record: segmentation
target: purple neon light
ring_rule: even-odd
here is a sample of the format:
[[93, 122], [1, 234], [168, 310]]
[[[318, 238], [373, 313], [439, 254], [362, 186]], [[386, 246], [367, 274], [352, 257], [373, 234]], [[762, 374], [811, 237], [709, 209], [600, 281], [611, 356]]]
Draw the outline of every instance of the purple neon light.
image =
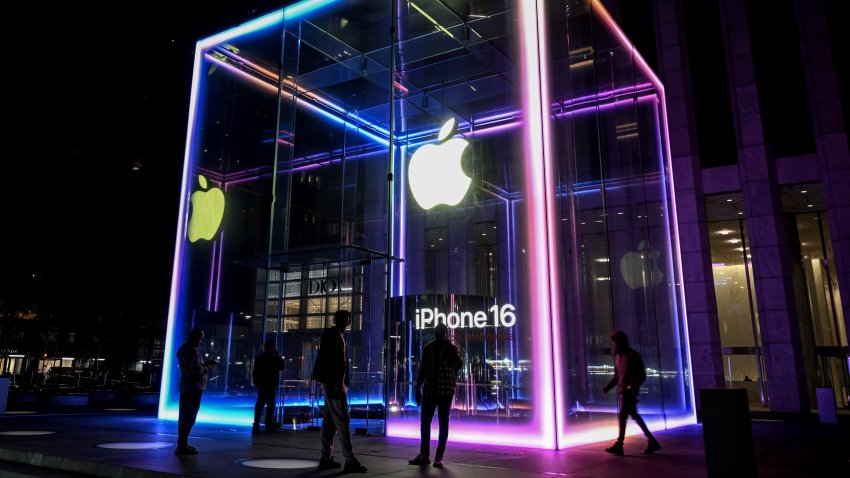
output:
[[184, 160], [175, 244], [174, 260], [172, 270], [172, 281], [169, 302], [165, 347], [163, 361], [163, 374], [161, 382], [161, 398], [158, 409], [158, 416], [162, 417], [166, 416], [170, 399], [171, 383], [171, 373], [173, 369], [175, 316], [177, 312], [179, 295], [179, 288], [182, 276], [182, 264], [184, 241], [188, 219], [186, 212], [189, 186], [191, 181], [190, 170], [193, 147], [192, 139], [196, 128], [198, 99], [200, 84], [203, 47], [199, 42], [196, 47], [190, 96], [186, 144], [184, 151]]
[[[544, 7], [542, 0], [522, 2], [520, 9], [520, 40], [523, 56], [523, 113], [529, 120], [523, 123], [526, 141], [527, 201], [530, 242], [532, 251], [531, 278], [538, 286], [531, 289], [540, 293], [532, 296], [531, 306], [536, 320], [532, 327], [533, 337], [549, 347], [538, 347], [533, 356], [536, 363], [553, 365], [552, 374], [534, 373], [534, 385], [537, 414], [532, 425], [515, 434], [511, 426], [510, 443], [525, 446], [557, 447], [565, 443], [560, 425], [552, 435], [551, 424], [558, 423], [556, 412], [563, 410], [560, 380], [560, 359], [551, 337], [558, 336], [558, 290], [554, 245], [554, 193], [551, 155], [549, 151], [549, 123], [547, 79], [545, 60]], [[209, 39], [198, 43], [190, 101], [189, 125], [184, 160], [184, 168], [171, 289], [164, 367], [169, 370], [173, 349], [173, 320], [179, 298], [177, 292], [182, 270], [183, 239], [185, 235], [188, 182], [187, 176], [193, 146], [191, 140], [195, 128], [199, 87], [201, 46], [208, 47], [226, 40], [219, 34], [214, 42]], [[591, 0], [592, 6], [631, 50], [640, 66], [658, 89], [661, 97], [666, 157], [670, 158], [669, 134], [667, 130], [667, 116], [662, 85], [637, 52], [598, 0]], [[453, 425], [452, 440], [482, 443], [504, 443], [504, 439], [493, 438], [493, 426], [466, 424]], [[418, 438], [418, 422], [388, 425], [388, 433], [392, 430]], [[467, 133], [474, 136], [494, 133], [518, 126], [518, 122], [500, 124]], [[675, 246], [678, 251], [679, 239], [675, 205], [675, 195], [671, 194]], [[272, 23], [259, 22], [272, 14], [249, 23], [263, 26], [233, 34], [230, 38], [267, 26]], [[163, 378], [162, 390], [167, 393], [170, 376]], [[675, 259], [680, 279], [682, 277], [681, 262], [677, 254]], [[165, 415], [167, 400], [161, 400], [160, 415]], [[670, 186], [675, 192], [671, 167], [668, 163]], [[593, 96], [597, 100], [603, 96], [613, 96], [613, 91]], [[680, 298], [684, 315], [684, 294], [680, 286]], [[250, 79], [261, 81], [245, 73], [233, 68]], [[581, 108], [560, 115], [583, 112]], [[588, 110], [598, 109], [607, 105], [590, 106]], [[242, 182], [255, 179], [248, 177], [234, 182]], [[306, 169], [323, 163], [301, 166]], [[684, 319], [683, 324], [687, 335], [687, 323]], [[690, 351], [688, 346], [688, 364], [690, 364]], [[580, 99], [568, 101], [573, 105]], [[692, 404], [694, 391], [690, 388]], [[532, 202], [536, 207], [537, 211], [532, 211]], [[246, 24], [237, 28], [244, 29]]]
[[[556, 309], [551, 309], [554, 293], [550, 279], [558, 274], [552, 274], [551, 260], [555, 259], [552, 249], [551, 238], [552, 199], [546, 196], [553, 191], [550, 171], [551, 155], [549, 148], [549, 101], [547, 84], [545, 40], [545, 10], [542, 0], [520, 2], [519, 11], [522, 100], [524, 117], [523, 126], [526, 206], [529, 273], [528, 289], [534, 346], [532, 356], [537, 369], [533, 375], [535, 387], [535, 425], [539, 441], [537, 445], [546, 448], [557, 448], [558, 444], [552, 424], [558, 423], [555, 395], [552, 326]], [[549, 369], [545, 364], [551, 364], [553, 368]]]
[[[665, 90], [661, 82], [619, 26], [613, 19], [600, 0], [591, 0], [591, 5], [610, 29], [619, 37], [622, 43], [628, 47], [641, 70], [648, 77], [658, 90], [661, 107], [662, 120], [660, 126], [663, 138], [667, 176], [669, 179], [671, 204], [669, 208], [672, 218], [673, 236], [675, 251], [681, 252], [678, 224], [674, 176], [672, 168], [672, 155], [670, 147]], [[683, 284], [676, 282], [681, 305], [678, 309], [682, 312], [681, 323], [684, 330], [685, 345], [687, 360], [687, 370], [682, 371], [692, 378], [692, 365], [689, 341], [689, 335], [685, 297]], [[676, 280], [680, 282], [684, 278], [680, 255], [678, 252], [674, 255], [678, 274]], [[689, 387], [691, 404], [695, 403], [693, 385]], [[692, 408], [689, 423], [693, 423], [696, 417], [696, 411]]]

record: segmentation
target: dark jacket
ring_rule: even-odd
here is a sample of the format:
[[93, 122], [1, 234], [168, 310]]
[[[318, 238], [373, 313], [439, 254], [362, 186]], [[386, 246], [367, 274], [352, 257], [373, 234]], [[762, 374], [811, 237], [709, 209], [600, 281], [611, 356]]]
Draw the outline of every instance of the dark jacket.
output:
[[285, 370], [285, 361], [278, 353], [265, 351], [256, 357], [252, 374], [254, 385], [258, 388], [276, 388], [279, 384], [280, 371]]
[[646, 378], [645, 366], [639, 353], [628, 346], [626, 349], [615, 353], [615, 372], [605, 389], [610, 389], [617, 385], [619, 394], [630, 393], [637, 396], [640, 387], [644, 382]]
[[182, 344], [177, 353], [178, 364], [180, 371], [180, 389], [181, 393], [185, 393], [205, 390], [207, 382], [208, 370], [201, 358], [197, 348], [187, 342]]
[[457, 373], [463, 363], [457, 347], [448, 340], [439, 339], [431, 342], [424, 347], [422, 354], [422, 358], [416, 381], [417, 389], [424, 384], [423, 395], [427, 397], [453, 397], [455, 392]]
[[325, 385], [341, 389], [343, 385], [347, 386], [350, 384], [349, 373], [349, 364], [347, 354], [347, 347], [343, 331], [336, 327], [329, 327], [323, 331], [321, 338], [320, 346], [314, 367], [312, 379]]

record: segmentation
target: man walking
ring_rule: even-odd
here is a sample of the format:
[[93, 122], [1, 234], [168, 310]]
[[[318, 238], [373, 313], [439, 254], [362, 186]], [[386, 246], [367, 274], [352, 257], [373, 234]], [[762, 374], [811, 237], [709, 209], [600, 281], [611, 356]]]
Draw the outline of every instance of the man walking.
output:
[[267, 340], [264, 345], [264, 351], [256, 357], [252, 374], [254, 383], [257, 389], [257, 400], [255, 404], [254, 420], [252, 433], [260, 433], [260, 419], [264, 407], [266, 408], [265, 423], [265, 432], [273, 432], [276, 428], [276, 422], [274, 418], [276, 393], [279, 386], [280, 371], [285, 370], [285, 362], [278, 352], [274, 340]]
[[604, 394], [617, 385], [619, 393], [619, 433], [617, 441], [610, 447], [606, 448], [606, 452], [620, 456], [624, 455], [623, 444], [628, 416], [632, 417], [641, 429], [648, 440], [648, 445], [643, 454], [650, 454], [661, 449], [660, 445], [648, 428], [637, 410], [639, 389], [646, 379], [645, 367], [640, 354], [629, 346], [627, 335], [621, 331], [614, 331], [610, 335], [615, 356], [615, 373], [607, 385], [603, 389]]
[[[412, 465], [426, 466], [430, 463], [429, 454], [430, 446], [431, 424], [435, 410], [438, 410], [439, 431], [438, 444], [433, 464], [434, 467], [441, 467], [445, 464], [443, 460], [449, 429], [449, 415], [455, 392], [457, 373], [463, 364], [457, 347], [447, 339], [447, 327], [443, 322], [435, 326], [435, 339], [424, 347], [416, 382], [416, 402], [421, 405], [421, 434], [420, 453], [408, 463]], [[424, 384], [424, 394], [422, 390]]]
[[194, 455], [199, 453], [195, 447], [188, 445], [188, 438], [191, 430], [195, 423], [200, 406], [202, 395], [207, 383], [208, 371], [218, 364], [215, 360], [211, 360], [204, 363], [201, 358], [198, 348], [204, 339], [204, 331], [200, 328], [195, 328], [190, 331], [187, 341], [181, 345], [177, 353], [178, 364], [180, 371], [180, 388], [178, 426], [178, 440], [175, 455]]
[[343, 465], [333, 459], [333, 441], [338, 432], [346, 460], [343, 472], [348, 473], [365, 473], [368, 469], [360, 464], [354, 454], [350, 433], [350, 418], [348, 409], [347, 392], [350, 384], [347, 346], [344, 335], [346, 329], [351, 323], [351, 313], [346, 310], [338, 310], [334, 315], [334, 326], [325, 329], [321, 338], [320, 346], [313, 373], [313, 379], [323, 385], [325, 406], [321, 432], [322, 450], [318, 469], [322, 470], [338, 468]]

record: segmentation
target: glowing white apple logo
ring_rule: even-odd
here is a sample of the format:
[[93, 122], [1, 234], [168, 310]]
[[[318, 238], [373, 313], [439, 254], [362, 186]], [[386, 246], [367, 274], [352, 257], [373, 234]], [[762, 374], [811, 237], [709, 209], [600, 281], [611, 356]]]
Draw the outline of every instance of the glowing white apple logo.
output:
[[443, 125], [438, 136], [439, 144], [428, 144], [421, 147], [416, 151], [410, 161], [408, 168], [408, 178], [411, 191], [415, 199], [423, 209], [427, 210], [439, 204], [445, 204], [451, 206], [457, 205], [464, 197], [471, 183], [471, 178], [466, 175], [461, 166], [461, 157], [469, 143], [461, 138], [455, 138], [445, 141], [456, 133], [457, 122], [453, 117]]
[[[660, 254], [657, 250], [648, 250], [646, 247], [646, 241], [641, 241], [637, 251], [627, 253], [621, 258], [619, 266], [621, 275], [629, 288], [634, 289], [643, 288], [652, 285], [660, 284], [664, 279], [664, 275], [657, 264], [657, 260]], [[652, 276], [650, 280], [650, 273]]]
[[210, 240], [216, 233], [221, 223], [223, 216], [225, 204], [225, 199], [223, 191], [219, 188], [214, 187], [207, 190], [207, 181], [204, 176], [199, 175], [198, 180], [202, 190], [195, 191], [191, 196], [192, 214], [188, 226], [188, 238], [190, 242], [194, 242], [200, 239]]

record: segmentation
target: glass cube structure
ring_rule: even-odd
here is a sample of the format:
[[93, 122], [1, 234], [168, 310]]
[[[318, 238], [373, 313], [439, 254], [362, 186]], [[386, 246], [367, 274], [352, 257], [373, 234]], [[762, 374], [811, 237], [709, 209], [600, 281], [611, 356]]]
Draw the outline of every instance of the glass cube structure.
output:
[[617, 393], [601, 393], [614, 369], [608, 333], [623, 329], [648, 366], [640, 409], [653, 429], [695, 421], [663, 86], [599, 2], [587, 0], [391, 0], [305, 0], [199, 41], [196, 47], [159, 416], [176, 419], [180, 377], [174, 354], [192, 327], [205, 328], [202, 355], [221, 361], [210, 377], [198, 420], [246, 425], [253, 421], [252, 364], [265, 339], [275, 339], [286, 361], [277, 412], [285, 427], [319, 424], [322, 391], [310, 378], [320, 335], [338, 308], [354, 314], [349, 337], [352, 427], [390, 436], [419, 437], [419, 413], [412, 394], [421, 352], [438, 322], [445, 322], [464, 359], [452, 408], [450, 440], [551, 448], [610, 438], [616, 433]]

